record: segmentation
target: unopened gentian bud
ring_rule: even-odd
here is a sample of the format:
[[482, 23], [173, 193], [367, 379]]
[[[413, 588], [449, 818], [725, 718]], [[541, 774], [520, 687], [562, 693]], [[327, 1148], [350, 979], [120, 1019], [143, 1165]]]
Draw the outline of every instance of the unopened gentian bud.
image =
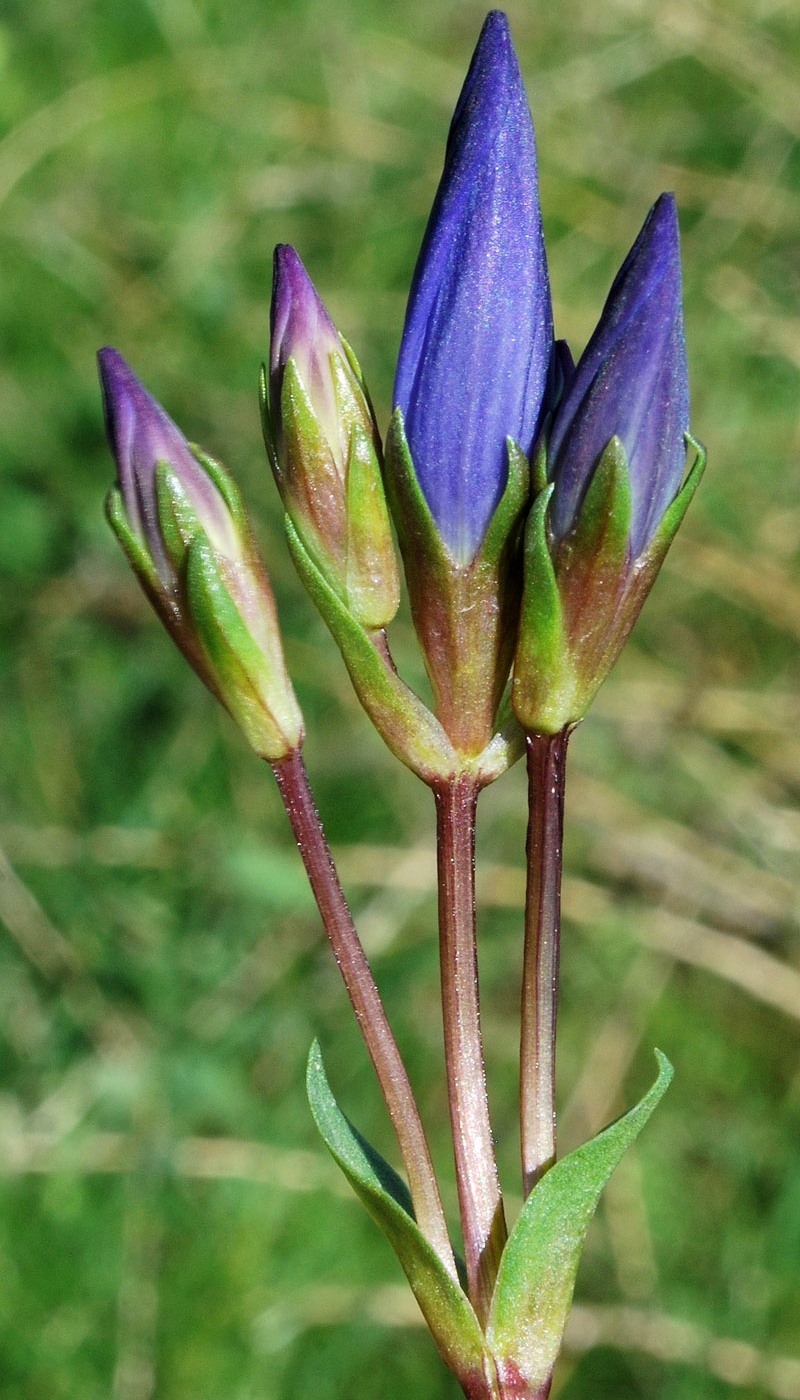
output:
[[402, 339], [395, 385], [395, 410], [386, 445], [386, 484], [403, 554], [413, 616], [444, 728], [462, 753], [473, 753], [489, 742], [511, 665], [519, 605], [521, 524], [530, 494], [529, 454], [549, 405], [553, 343], [552, 312], [539, 202], [535, 140], [530, 110], [505, 15], [495, 10], [486, 18], [451, 124], [442, 175], [415, 270]]
[[118, 481], [106, 500], [109, 521], [155, 611], [200, 677], [235, 719], [258, 754], [273, 763], [299, 748], [303, 738], [302, 718], [286, 671], [273, 595], [237, 489], [226, 470], [192, 446], [115, 349], [105, 347], [98, 355], [108, 439], [117, 464]]
[[486, 19], [452, 120], [442, 175], [414, 274], [397, 368], [395, 392], [418, 482], [442, 537], [454, 559], [463, 567], [474, 558], [507, 485], [509, 437], [529, 453], [542, 417], [553, 343], [552, 311], [539, 201], [535, 137], [525, 90], [505, 14], [493, 10]]
[[679, 233], [674, 196], [665, 193], [653, 206], [638, 237], [614, 281], [598, 325], [565, 390], [548, 440], [548, 477], [553, 481], [552, 526], [555, 537], [562, 541], [573, 529], [596, 466], [612, 437], [618, 438], [625, 451], [630, 476], [631, 508], [628, 554], [635, 560], [652, 537], [683, 479], [689, 423], [689, 392], [682, 308]]
[[269, 376], [262, 375], [262, 412], [267, 449], [286, 511], [306, 551], [353, 616], [366, 630], [380, 630], [393, 619], [399, 604], [399, 579], [381, 473], [381, 445], [370, 403], [356, 358], [336, 329], [294, 248], [281, 244], [275, 249]]
[[[540, 462], [546, 482], [532, 510], [526, 534], [526, 573], [522, 618], [514, 675], [514, 711], [530, 731], [555, 732], [580, 720], [627, 638], [697, 486], [706, 459], [702, 448], [689, 436], [689, 397], [682, 309], [678, 223], [674, 197], [666, 193], [656, 202], [614, 282], [596, 330], [576, 368], [567, 377]], [[696, 462], [683, 486], [687, 444], [696, 449]]]

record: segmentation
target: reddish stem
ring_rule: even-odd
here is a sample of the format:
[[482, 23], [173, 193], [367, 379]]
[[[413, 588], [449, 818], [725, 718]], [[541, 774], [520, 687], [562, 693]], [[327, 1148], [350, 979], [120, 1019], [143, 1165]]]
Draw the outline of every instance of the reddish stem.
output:
[[430, 1153], [414, 1095], [367, 959], [353, 923], [313, 799], [302, 757], [298, 751], [272, 765], [284, 805], [330, 942], [381, 1087], [398, 1140], [418, 1224], [454, 1279], [458, 1276]]
[[527, 886], [521, 1020], [520, 1095], [523, 1186], [525, 1197], [556, 1158], [555, 1070], [560, 938], [560, 914], [565, 774], [567, 746], [571, 729], [566, 729], [554, 736], [530, 734], [526, 738], [529, 792], [529, 819], [527, 837]]
[[475, 918], [474, 870], [475, 814], [478, 788], [472, 778], [458, 778], [433, 790], [436, 798], [441, 979], [445, 1052], [449, 1102], [469, 1295], [480, 1321], [486, 1321], [501, 1254], [507, 1235], [489, 1115], [480, 1020]]

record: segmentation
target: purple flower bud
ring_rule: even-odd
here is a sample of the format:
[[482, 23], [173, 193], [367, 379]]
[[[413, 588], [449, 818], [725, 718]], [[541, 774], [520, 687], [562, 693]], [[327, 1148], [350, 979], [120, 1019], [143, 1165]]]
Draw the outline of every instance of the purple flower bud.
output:
[[222, 466], [189, 445], [173, 421], [146, 390], [117, 351], [107, 347], [98, 354], [108, 437], [118, 468], [118, 481], [107, 497], [108, 520], [155, 611], [198, 675], [231, 714], [257, 753], [273, 763], [300, 747], [303, 739], [303, 721], [286, 671], [274, 600], [269, 581], [255, 549], [250, 526], [235, 484]]
[[339, 334], [294, 248], [281, 244], [275, 249], [271, 325], [271, 344], [267, 410], [267, 387], [262, 381], [262, 407], [267, 450], [285, 508], [303, 548], [354, 618], [369, 630], [383, 628], [395, 616], [399, 603], [399, 579], [382, 479], [380, 441], [366, 389], [355, 356]]
[[296, 250], [291, 245], [279, 245], [275, 248], [273, 290], [270, 319], [270, 404], [274, 425], [281, 430], [281, 393], [284, 371], [289, 360], [293, 359], [342, 477], [347, 457], [348, 435], [338, 410], [331, 367], [331, 355], [345, 356], [341, 339]]
[[159, 519], [156, 485], [156, 469], [159, 463], [167, 463], [173, 468], [203, 527], [214, 545], [233, 559], [240, 551], [227, 504], [205, 470], [200, 466], [183, 435], [161, 406], [147, 391], [117, 350], [107, 347], [97, 352], [108, 439], [117, 464], [119, 484], [129, 525], [146, 549], [164, 586], [171, 587], [174, 582], [174, 569], [166, 548]]
[[630, 555], [635, 559], [650, 541], [666, 509], [678, 492], [684, 472], [689, 415], [689, 394], [681, 299], [681, 278], [677, 213], [673, 195], [663, 194], [653, 206], [638, 237], [616, 277], [596, 329], [565, 390], [553, 422], [548, 449], [548, 474], [555, 484], [551, 520], [556, 539], [563, 539], [574, 526], [597, 463], [612, 437], [620, 438], [628, 459], [631, 488]]
[[506, 439], [511, 437], [529, 453], [541, 421], [553, 340], [551, 301], [540, 213], [534, 132], [525, 92], [506, 17], [496, 10], [486, 18], [452, 122], [443, 172], [414, 275], [398, 363], [394, 398], [404, 415], [406, 433], [419, 484], [445, 544], [460, 565], [472, 561], [506, 485], [508, 466]]

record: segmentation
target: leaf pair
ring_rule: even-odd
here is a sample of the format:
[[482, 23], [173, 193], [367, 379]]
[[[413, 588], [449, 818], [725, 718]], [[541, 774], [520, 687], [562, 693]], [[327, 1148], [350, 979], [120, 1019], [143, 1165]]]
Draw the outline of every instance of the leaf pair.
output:
[[655, 1051], [660, 1073], [638, 1105], [552, 1167], [530, 1193], [505, 1247], [485, 1330], [480, 1323], [466, 1295], [416, 1225], [407, 1188], [392, 1167], [362, 1137], [338, 1107], [327, 1081], [319, 1047], [315, 1042], [309, 1058], [307, 1085], [312, 1114], [331, 1154], [395, 1250], [444, 1361], [460, 1381], [468, 1397], [534, 1396], [548, 1384], [558, 1355], [585, 1236], [602, 1190], [619, 1161], [641, 1131], [672, 1079], [672, 1067], [661, 1051]]

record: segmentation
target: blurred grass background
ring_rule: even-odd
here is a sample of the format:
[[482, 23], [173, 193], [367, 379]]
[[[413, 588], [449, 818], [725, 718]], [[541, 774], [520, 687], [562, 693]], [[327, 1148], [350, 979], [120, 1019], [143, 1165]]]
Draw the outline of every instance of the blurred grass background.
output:
[[[0, 785], [0, 1391], [6, 1400], [277, 1400], [454, 1396], [383, 1240], [338, 1179], [312, 1129], [302, 1087], [307, 1046], [319, 1034], [340, 1101], [388, 1153], [390, 1134], [271, 783], [149, 615], [101, 517], [110, 476], [92, 356], [100, 344], [116, 344], [187, 432], [234, 467], [256, 514], [282, 611], [291, 666], [309, 722], [308, 761], [325, 821], [453, 1196], [439, 1055], [430, 798], [369, 732], [333, 647], [292, 573], [260, 442], [254, 383], [266, 336], [272, 244], [293, 241], [365, 367], [384, 423], [408, 282], [441, 163], [448, 119], [485, 11], [472, 1], [132, 0], [6, 0], [0, 18], [0, 390], [3, 776]], [[800, 696], [800, 522], [797, 403], [800, 362], [800, 34], [795, 0], [511, 0], [509, 11], [535, 117], [558, 328], [580, 350], [652, 198], [674, 188], [682, 215], [694, 430], [710, 446], [710, 471], [624, 658], [574, 741], [569, 789], [560, 1085], [563, 1145], [572, 1146], [634, 1099], [653, 1075], [652, 1045], [664, 1047], [678, 1070], [670, 1095], [610, 1185], [586, 1248], [558, 1394], [680, 1400], [800, 1398]], [[516, 1191], [515, 1075], [524, 817], [524, 775], [516, 769], [483, 798], [479, 869], [484, 1000], [494, 1117], [506, 1183]], [[409, 625], [394, 629], [399, 654], [414, 668]]]

